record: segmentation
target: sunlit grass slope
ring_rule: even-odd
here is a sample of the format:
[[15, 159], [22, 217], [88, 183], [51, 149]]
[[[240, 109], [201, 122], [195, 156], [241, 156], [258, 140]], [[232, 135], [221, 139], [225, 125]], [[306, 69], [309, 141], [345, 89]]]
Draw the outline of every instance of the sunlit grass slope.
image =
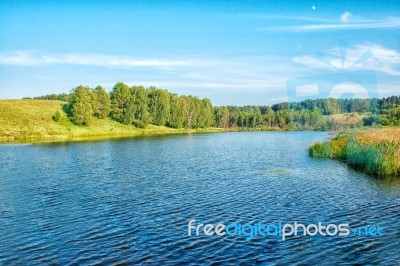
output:
[[[135, 128], [134, 126], [124, 125], [109, 119], [99, 120], [94, 118], [92, 123], [89, 127], [74, 125], [62, 110], [62, 106], [66, 103], [60, 101], [40, 100], [0, 100], [0, 140], [5, 141], [10, 141], [15, 140], [19, 141], [30, 140], [65, 140], [77, 138], [100, 137], [135, 136], [148, 135], [197, 132], [196, 130], [178, 129], [148, 125], [145, 129]], [[61, 114], [61, 118], [59, 122], [55, 122], [52, 117], [58, 110]], [[219, 129], [211, 128], [198, 130], [200, 132], [209, 132], [220, 131]]]

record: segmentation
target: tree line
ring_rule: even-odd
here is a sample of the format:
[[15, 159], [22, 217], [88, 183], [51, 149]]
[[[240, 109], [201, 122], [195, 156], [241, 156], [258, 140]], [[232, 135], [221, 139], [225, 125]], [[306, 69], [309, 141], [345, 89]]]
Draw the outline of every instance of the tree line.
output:
[[92, 123], [93, 119], [104, 119], [108, 117], [120, 123], [127, 125], [132, 125], [143, 128], [150, 124], [175, 128], [201, 128], [213, 126], [213, 108], [210, 100], [206, 98], [202, 99], [194, 96], [178, 95], [155, 87], [145, 88], [142, 86], [134, 86], [130, 87], [122, 82], [117, 82], [109, 94], [103, 87], [99, 86], [93, 89], [86, 86], [78, 86], [69, 94], [67, 99], [68, 103], [65, 109], [68, 115], [75, 124], [79, 125], [88, 126]]
[[284, 102], [268, 106], [213, 106], [208, 98], [201, 99], [195, 96], [178, 95], [165, 90], [154, 87], [130, 86], [118, 81], [109, 93], [101, 85], [93, 89], [86, 86], [78, 86], [69, 94], [54, 94], [38, 97], [34, 99], [58, 100], [68, 102], [66, 112], [74, 123], [78, 125], [89, 125], [95, 119], [104, 119], [108, 117], [120, 123], [143, 128], [150, 124], [175, 128], [201, 128], [213, 126], [223, 128], [253, 129], [257, 128], [305, 130], [318, 130], [339, 129], [344, 126], [329, 115], [342, 114], [348, 114], [348, 119], [356, 113], [369, 113], [363, 120], [346, 123], [345, 127], [352, 127], [369, 126], [378, 124], [389, 125], [400, 125], [400, 96], [395, 96], [379, 99], [336, 99], [332, 98], [324, 99], [306, 100], [299, 102]]
[[[393, 96], [385, 98], [379, 99], [374, 98], [370, 99], [336, 99], [332, 98], [324, 99], [306, 100], [299, 102], [284, 102], [268, 106], [223, 106], [214, 108], [215, 120], [214, 124], [218, 127], [239, 128], [257, 128], [262, 127], [299, 130], [338, 130], [344, 127], [356, 127], [378, 125], [400, 125], [400, 96]], [[343, 123], [330, 115], [347, 114], [347, 117], [350, 122]], [[358, 121], [352, 118], [355, 113], [368, 114], [362, 121]]]

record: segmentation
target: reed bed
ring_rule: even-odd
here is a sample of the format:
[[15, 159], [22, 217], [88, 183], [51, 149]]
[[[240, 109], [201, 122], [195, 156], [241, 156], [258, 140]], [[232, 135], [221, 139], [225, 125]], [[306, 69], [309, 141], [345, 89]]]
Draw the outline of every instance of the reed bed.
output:
[[310, 146], [309, 151], [310, 156], [317, 158], [326, 158], [337, 159], [346, 161], [349, 165], [366, 173], [380, 178], [393, 177], [398, 178], [400, 174], [400, 128], [383, 128], [385, 129], [359, 132], [352, 132], [342, 133], [338, 135], [331, 140], [323, 143], [318, 142]]

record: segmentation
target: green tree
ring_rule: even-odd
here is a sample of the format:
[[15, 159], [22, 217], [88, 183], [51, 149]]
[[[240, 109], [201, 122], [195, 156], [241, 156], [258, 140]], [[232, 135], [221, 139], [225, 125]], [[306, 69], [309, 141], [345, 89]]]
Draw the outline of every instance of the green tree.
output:
[[243, 111], [239, 111], [238, 117], [237, 120], [237, 125], [240, 127], [244, 128], [248, 125], [246, 125], [247, 119], [246, 113]]
[[333, 98], [328, 98], [327, 101], [327, 114], [331, 114], [330, 115], [338, 113], [337, 108], [338, 110], [337, 101], [337, 100]]
[[268, 108], [266, 115], [267, 120], [266, 118], [266, 120], [269, 127], [272, 127], [274, 119], [274, 111], [270, 108]]
[[134, 124], [138, 127], [144, 128], [150, 121], [150, 116], [148, 110], [148, 97], [146, 89], [142, 86], [134, 86], [131, 88], [131, 92], [133, 96], [134, 102], [135, 108], [136, 106], [134, 117]]
[[190, 96], [186, 97], [186, 101], [188, 105], [187, 120], [187, 125], [186, 123], [187, 128], [191, 129], [192, 128], [198, 128], [199, 126], [198, 121], [201, 110], [201, 102], [198, 97], [193, 96], [189, 95]]
[[[237, 127], [239, 124], [240, 112], [240, 108], [236, 106], [231, 106], [229, 112], [229, 127]], [[211, 123], [214, 124], [214, 123], [215, 122]]]
[[129, 125], [133, 123], [136, 109], [134, 103], [134, 99], [129, 86], [119, 81], [113, 88], [112, 92], [110, 94], [111, 105], [111, 109], [110, 116], [115, 120], [119, 122], [124, 124]]
[[72, 120], [75, 124], [79, 125], [83, 125], [87, 126], [91, 124], [93, 112], [91, 101], [91, 95], [89, 87], [79, 86], [73, 90], [71, 97], [71, 104]]
[[251, 108], [248, 116], [247, 117], [247, 126], [250, 127], [254, 127], [252, 128], [259, 126], [262, 122], [262, 118], [260, 110], [258, 107], [253, 107], [255, 108]]
[[149, 89], [150, 91], [148, 95], [149, 101], [149, 110], [151, 118], [152, 123], [158, 126], [162, 126], [166, 125], [170, 111], [170, 99], [169, 92], [165, 90], [161, 90], [153, 87]]
[[310, 114], [310, 125], [315, 129], [324, 129], [326, 125], [325, 120], [321, 111], [319, 108], [315, 107], [313, 111]]
[[197, 121], [197, 127], [208, 127], [212, 125], [214, 121], [213, 110], [213, 108], [210, 100], [206, 98], [204, 99], [202, 99], [200, 105], [200, 112]]
[[109, 95], [104, 88], [99, 85], [92, 92], [92, 102], [94, 114], [97, 118], [102, 119], [106, 118], [109, 115], [110, 111], [110, 99]]
[[183, 128], [185, 124], [186, 120], [186, 115], [188, 111], [188, 107], [184, 97], [183, 96], [179, 97], [175, 94], [171, 94], [170, 101], [170, 114], [168, 122], [168, 126], [175, 128]]
[[215, 119], [216, 126], [222, 128], [227, 128], [229, 124], [228, 125], [229, 119], [229, 111], [228, 107], [224, 106], [222, 106], [214, 109]]

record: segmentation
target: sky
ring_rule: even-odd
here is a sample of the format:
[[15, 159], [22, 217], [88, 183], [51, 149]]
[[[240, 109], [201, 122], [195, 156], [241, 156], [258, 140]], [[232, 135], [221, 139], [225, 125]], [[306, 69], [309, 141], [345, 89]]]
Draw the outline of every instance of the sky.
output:
[[125, 0], [103, 1], [48, 1], [44, 0], [18, 1], [0, 1], [0, 98], [5, 99], [37, 96], [54, 93], [67, 93], [80, 84], [92, 87], [101, 85], [110, 91], [116, 82], [121, 81], [129, 85], [155, 86], [180, 94], [190, 94], [211, 99], [214, 105], [268, 105], [284, 101], [297, 101], [304, 98], [333, 97], [383, 97], [400, 94], [400, 1], [392, 1], [190, 1], [129, 1]]

